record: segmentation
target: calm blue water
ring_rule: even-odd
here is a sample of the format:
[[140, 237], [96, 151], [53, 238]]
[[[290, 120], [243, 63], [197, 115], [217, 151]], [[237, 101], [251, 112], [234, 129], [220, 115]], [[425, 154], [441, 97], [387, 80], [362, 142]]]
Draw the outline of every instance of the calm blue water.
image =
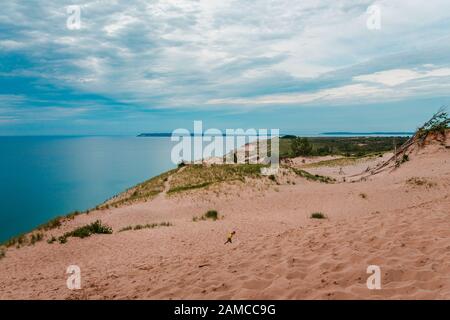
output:
[[129, 187], [174, 167], [170, 159], [171, 149], [174, 143], [168, 138], [104, 137], [0, 137], [0, 242], [10, 237], [30, 230], [54, 217], [77, 210], [81, 211], [93, 207]]

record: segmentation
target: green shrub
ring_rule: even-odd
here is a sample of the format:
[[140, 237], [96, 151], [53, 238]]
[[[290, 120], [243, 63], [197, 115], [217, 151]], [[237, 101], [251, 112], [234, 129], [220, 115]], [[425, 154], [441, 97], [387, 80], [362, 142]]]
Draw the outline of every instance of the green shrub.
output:
[[314, 219], [325, 219], [326, 217], [323, 213], [319, 212], [315, 212], [311, 214], [311, 218]]
[[102, 221], [98, 220], [88, 225], [81, 227], [78, 228], [70, 232], [65, 233], [64, 235], [58, 238], [58, 239], [60, 243], [64, 243], [66, 242], [68, 237], [74, 237], [85, 238], [90, 236], [93, 234], [110, 234], [114, 231], [108, 226], [104, 225], [102, 225]]
[[218, 212], [215, 210], [210, 210], [206, 212], [205, 215], [206, 218], [209, 219], [217, 220], [218, 218]]
[[217, 211], [215, 210], [210, 210], [206, 212], [206, 213], [199, 217], [194, 216], [192, 220], [195, 222], [200, 221], [204, 221], [210, 219], [214, 221], [217, 221], [215, 220], [219, 219], [219, 215]]
[[60, 244], [63, 244], [67, 242], [67, 237], [63, 235], [63, 236], [58, 237], [58, 240]]

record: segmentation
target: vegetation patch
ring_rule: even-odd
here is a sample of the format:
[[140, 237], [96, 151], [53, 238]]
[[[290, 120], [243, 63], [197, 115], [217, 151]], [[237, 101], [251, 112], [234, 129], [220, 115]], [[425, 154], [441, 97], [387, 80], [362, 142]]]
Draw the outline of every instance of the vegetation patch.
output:
[[156, 228], [159, 227], [164, 227], [173, 226], [173, 224], [169, 222], [162, 222], [160, 223], [155, 223], [142, 225], [128, 226], [121, 229], [117, 232], [121, 232], [133, 230], [150, 229]]
[[330, 177], [320, 175], [316, 174], [312, 174], [304, 170], [299, 169], [290, 167], [297, 175], [298, 175], [302, 177], [308, 179], [306, 180], [316, 181], [324, 183], [334, 183], [336, 180]]
[[44, 236], [44, 234], [40, 232], [36, 232], [38, 233], [32, 233], [30, 239], [30, 244], [33, 245], [37, 242], [42, 241]]
[[113, 230], [108, 226], [101, 224], [103, 223], [99, 220], [98, 220], [90, 224], [80, 227], [72, 231], [65, 233], [62, 237], [61, 235], [58, 239], [60, 243], [66, 243], [68, 237], [74, 237], [85, 238], [90, 236], [93, 234], [112, 234]]
[[430, 188], [436, 186], [436, 183], [426, 178], [418, 177], [413, 177], [409, 179], [405, 182], [409, 185], [416, 186], [422, 186]]
[[290, 135], [280, 138], [280, 158], [289, 158], [299, 156], [315, 156], [338, 155], [349, 157], [360, 157], [378, 153], [384, 153], [393, 150], [394, 144], [398, 147], [407, 141], [409, 137], [314, 137], [302, 138]]
[[430, 120], [429, 120], [423, 125], [418, 129], [415, 136], [419, 139], [424, 140], [429, 133], [434, 133], [441, 134], [444, 136], [446, 135], [446, 131], [449, 127], [450, 123], [450, 118], [447, 112], [445, 107], [442, 107], [434, 114]]
[[219, 219], [220, 218], [218, 212], [215, 210], [210, 210], [206, 212], [206, 213], [199, 217], [195, 216], [194, 215], [193, 220], [194, 222], [201, 221], [211, 220], [215, 221]]
[[6, 251], [2, 248], [0, 248], [0, 260], [6, 256]]
[[144, 200], [149, 200], [164, 191], [165, 183], [172, 174], [178, 171], [178, 169], [173, 169], [153, 178], [150, 179], [131, 188], [106, 202], [98, 207], [98, 209], [107, 209], [110, 207], [117, 207], [134, 202]]
[[37, 242], [43, 240], [44, 236], [45, 235], [41, 232], [36, 232], [29, 235], [25, 234], [21, 234], [17, 236], [11, 238], [4, 242], [2, 245], [9, 247], [16, 246], [14, 247], [19, 248], [26, 245], [33, 245]]
[[167, 194], [172, 194], [194, 189], [204, 188], [210, 185], [223, 182], [238, 181], [245, 181], [245, 178], [256, 178], [261, 176], [261, 168], [266, 167], [268, 165], [258, 164], [234, 164], [206, 165], [197, 164], [193, 165], [187, 165], [184, 170], [179, 172], [171, 178], [171, 186]]
[[315, 212], [311, 214], [310, 218], [313, 219], [324, 219], [327, 217], [321, 212]]
[[7, 247], [11, 247], [14, 246], [18, 247], [18, 248], [28, 243], [27, 236], [24, 234], [20, 234], [20, 235], [13, 237], [9, 239], [3, 243], [1, 244]]
[[57, 241], [56, 237], [53, 236], [47, 240], [47, 243], [50, 244], [55, 243], [53, 242]]
[[38, 227], [37, 229], [41, 230], [45, 230], [45, 231], [57, 228], [61, 226], [62, 222], [61, 222], [63, 218], [61, 217], [56, 217], [45, 223], [39, 226]]

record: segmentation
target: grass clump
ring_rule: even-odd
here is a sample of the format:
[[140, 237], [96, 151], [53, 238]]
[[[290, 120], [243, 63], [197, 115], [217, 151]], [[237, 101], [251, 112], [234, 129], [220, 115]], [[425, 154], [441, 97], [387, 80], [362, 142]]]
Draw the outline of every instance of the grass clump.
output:
[[416, 177], [412, 177], [405, 182], [408, 184], [414, 186], [424, 186], [430, 188], [436, 186], [436, 183], [431, 181], [426, 178]]
[[57, 241], [57, 238], [54, 236], [53, 236], [47, 240], [47, 243], [50, 244], [55, 243], [53, 242]]
[[9, 239], [2, 244], [3, 245], [7, 247], [10, 247], [15, 246], [18, 248], [28, 243], [28, 240], [25, 234], [21, 234], [21, 235], [16, 236]]
[[30, 245], [34, 245], [37, 242], [41, 241], [43, 239], [44, 235], [42, 232], [37, 232], [39, 233], [33, 233], [30, 238]]
[[77, 211], [73, 211], [75, 212], [72, 212], [66, 215], [66, 218], [70, 220], [72, 220], [77, 216], [81, 214], [81, 212]]
[[450, 123], [450, 118], [447, 112], [445, 107], [441, 107], [432, 117], [432, 118], [425, 123], [417, 130], [416, 134], [419, 139], [426, 137], [429, 133], [439, 133], [445, 135], [446, 131], [449, 127]]
[[218, 212], [215, 210], [208, 210], [206, 213], [199, 217], [195, 216], [194, 216], [192, 220], [195, 222], [200, 221], [205, 221], [209, 219], [215, 221], [219, 219], [220, 218]]
[[2, 248], [0, 248], [0, 260], [6, 256], [6, 251]]
[[159, 227], [164, 227], [173, 226], [173, 224], [169, 222], [162, 222], [160, 223], [155, 223], [147, 224], [143, 225], [127, 226], [119, 230], [119, 232], [122, 232], [132, 230], [151, 229]]
[[312, 174], [304, 170], [299, 169], [290, 167], [297, 175], [298, 175], [307, 179], [307, 180], [316, 181], [324, 183], [333, 183], [336, 181], [333, 178], [316, 174]]
[[93, 234], [112, 234], [113, 230], [108, 226], [101, 224], [103, 223], [99, 220], [98, 220], [90, 224], [80, 227], [70, 232], [65, 233], [64, 235], [59, 237], [58, 240], [61, 243], [66, 243], [68, 237], [74, 237], [85, 238], [90, 236]]
[[324, 219], [327, 217], [321, 212], [315, 212], [311, 214], [310, 218], [313, 219]]
[[131, 226], [127, 226], [122, 228], [117, 232], [122, 232], [131, 230], [134, 228]]
[[363, 199], [367, 199], [367, 194], [364, 193], [360, 193], [359, 196]]
[[45, 223], [39, 226], [38, 227], [37, 229], [41, 230], [45, 230], [45, 231], [53, 229], [60, 227], [62, 223], [61, 224], [62, 217], [56, 217]]

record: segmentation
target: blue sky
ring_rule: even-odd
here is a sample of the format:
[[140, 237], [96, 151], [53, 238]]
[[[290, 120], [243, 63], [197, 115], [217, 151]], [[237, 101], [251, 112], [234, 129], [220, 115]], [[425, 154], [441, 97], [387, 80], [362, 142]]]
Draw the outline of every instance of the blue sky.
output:
[[[401, 0], [379, 1], [331, 0], [315, 1], [257, 0], [253, 1], [179, 0], [150, 1], [136, 0], [111, 1], [11, 0], [3, 3], [0, 12], [0, 135], [103, 134], [136, 134], [142, 132], [163, 132], [182, 127], [191, 129], [193, 120], [204, 120], [204, 128], [277, 128], [286, 133], [311, 133], [328, 131], [412, 131], [441, 106], [450, 104], [450, 2], [446, 0]], [[79, 5], [81, 9], [81, 28], [75, 31], [66, 27], [68, 5]], [[367, 28], [368, 8], [374, 5], [380, 10], [380, 30]]]

